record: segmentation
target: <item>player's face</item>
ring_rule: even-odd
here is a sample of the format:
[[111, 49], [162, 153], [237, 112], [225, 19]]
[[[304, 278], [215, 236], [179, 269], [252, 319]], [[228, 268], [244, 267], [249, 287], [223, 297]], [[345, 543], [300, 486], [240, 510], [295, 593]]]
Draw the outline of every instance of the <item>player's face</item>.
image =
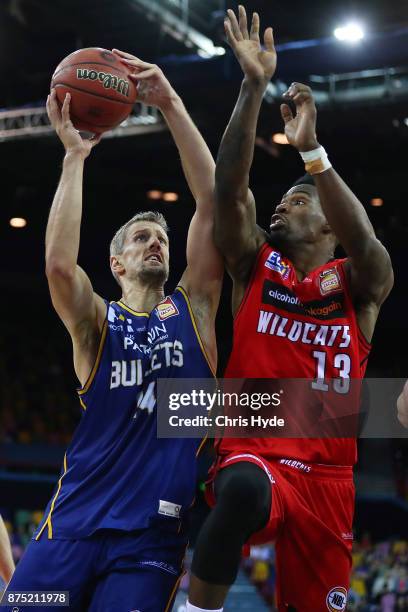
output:
[[167, 280], [169, 271], [169, 244], [167, 234], [160, 225], [154, 222], [146, 221], [137, 221], [128, 228], [123, 251], [121, 256], [123, 264], [126, 270], [126, 276], [130, 279], [140, 279], [145, 282], [156, 281], [164, 283]]
[[283, 240], [312, 240], [318, 237], [322, 230], [327, 224], [327, 222], [321, 208], [317, 193], [317, 189], [313, 186], [304, 184], [306, 185], [298, 185], [289, 190], [283, 197], [271, 218], [270, 231], [271, 237]]

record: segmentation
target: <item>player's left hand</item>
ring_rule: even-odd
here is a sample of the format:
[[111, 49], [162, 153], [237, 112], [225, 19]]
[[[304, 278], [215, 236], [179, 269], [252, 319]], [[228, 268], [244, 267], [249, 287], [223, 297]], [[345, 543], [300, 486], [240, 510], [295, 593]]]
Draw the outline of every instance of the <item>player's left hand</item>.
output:
[[397, 401], [398, 419], [402, 425], [406, 428], [408, 428], [408, 380], [404, 386], [403, 390], [399, 397]]
[[285, 133], [289, 143], [301, 152], [313, 150], [319, 147], [316, 134], [316, 123], [317, 113], [312, 91], [309, 86], [299, 83], [292, 83], [283, 97], [294, 102], [296, 109], [295, 117], [287, 104], [282, 104], [280, 108], [282, 117], [285, 125]]
[[138, 94], [138, 99], [146, 105], [157, 107], [162, 110], [168, 106], [177, 95], [175, 91], [160, 68], [156, 65], [145, 62], [139, 58], [128, 53], [113, 48], [113, 53], [119, 57], [121, 62], [127, 66], [131, 71], [130, 78], [136, 82]]

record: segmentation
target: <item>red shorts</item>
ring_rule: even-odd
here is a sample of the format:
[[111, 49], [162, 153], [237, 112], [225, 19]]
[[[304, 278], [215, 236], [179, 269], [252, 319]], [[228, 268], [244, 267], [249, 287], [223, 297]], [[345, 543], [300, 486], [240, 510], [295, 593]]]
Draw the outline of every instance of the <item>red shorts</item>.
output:
[[277, 589], [277, 604], [279, 612], [287, 612], [290, 605], [298, 612], [337, 612], [346, 610], [347, 596], [351, 569], [352, 525], [354, 506], [354, 488], [352, 468], [303, 463], [299, 461], [286, 459], [269, 461], [249, 453], [234, 453], [220, 458], [211, 471], [206, 493], [207, 501], [211, 506], [216, 504], [213, 483], [218, 471], [234, 463], [245, 461], [253, 463], [264, 469], [270, 480], [272, 491], [272, 504], [269, 523], [262, 530], [251, 536], [248, 544], [260, 544], [274, 541], [276, 550]]

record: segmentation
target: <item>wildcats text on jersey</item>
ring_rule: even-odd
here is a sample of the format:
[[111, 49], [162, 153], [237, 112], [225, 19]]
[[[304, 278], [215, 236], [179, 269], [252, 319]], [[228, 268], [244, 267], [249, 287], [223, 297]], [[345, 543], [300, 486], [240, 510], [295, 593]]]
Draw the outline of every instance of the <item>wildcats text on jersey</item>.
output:
[[260, 310], [257, 332], [263, 334], [275, 335], [279, 337], [286, 338], [292, 342], [300, 342], [304, 344], [310, 344], [330, 347], [335, 346], [339, 348], [347, 348], [350, 344], [351, 339], [350, 332], [350, 327], [347, 325], [319, 325], [297, 320], [292, 320], [272, 312]]

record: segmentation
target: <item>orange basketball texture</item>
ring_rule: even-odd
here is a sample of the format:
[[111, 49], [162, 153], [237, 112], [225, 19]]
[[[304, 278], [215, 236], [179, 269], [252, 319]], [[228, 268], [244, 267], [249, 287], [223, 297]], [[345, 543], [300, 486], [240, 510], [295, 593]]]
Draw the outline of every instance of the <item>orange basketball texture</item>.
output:
[[51, 88], [55, 88], [58, 101], [61, 106], [68, 91], [71, 95], [70, 110], [71, 119], [76, 129], [96, 133], [101, 133], [111, 129], [121, 123], [130, 113], [137, 97], [137, 91], [135, 83], [129, 78], [130, 71], [111, 51], [101, 48], [86, 48], [73, 52], [58, 65], [52, 77]]

